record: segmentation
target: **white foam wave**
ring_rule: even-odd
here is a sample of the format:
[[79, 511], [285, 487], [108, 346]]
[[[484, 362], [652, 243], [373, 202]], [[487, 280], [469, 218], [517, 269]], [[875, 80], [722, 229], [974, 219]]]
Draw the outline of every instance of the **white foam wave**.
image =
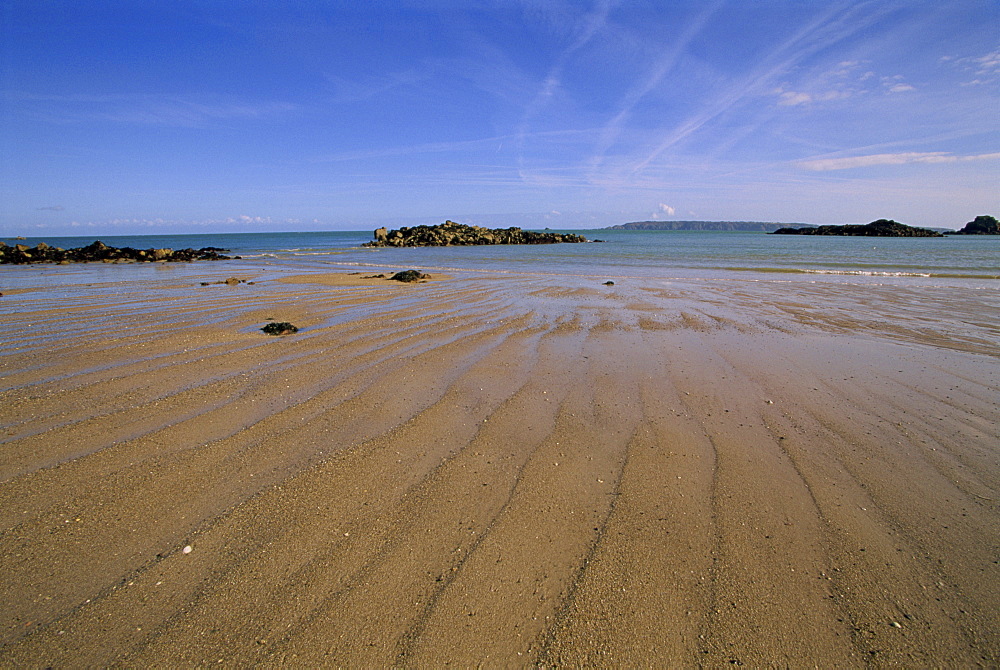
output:
[[806, 269], [801, 271], [807, 274], [838, 275], [864, 276], [883, 277], [931, 277], [931, 273], [897, 272], [876, 271], [854, 270], [824, 270]]

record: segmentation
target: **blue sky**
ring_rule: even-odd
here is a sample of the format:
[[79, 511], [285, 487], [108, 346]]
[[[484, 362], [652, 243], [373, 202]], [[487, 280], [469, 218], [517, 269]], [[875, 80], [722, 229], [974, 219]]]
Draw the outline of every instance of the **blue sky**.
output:
[[996, 0], [939, 2], [679, 1], [448, 0], [345, 2], [184, 0], [128, 2], [5, 0], [0, 12], [0, 235], [363, 229], [451, 220], [483, 224], [582, 229], [651, 218], [839, 223], [889, 218], [921, 226], [959, 227], [979, 214], [1000, 215], [1000, 7]]

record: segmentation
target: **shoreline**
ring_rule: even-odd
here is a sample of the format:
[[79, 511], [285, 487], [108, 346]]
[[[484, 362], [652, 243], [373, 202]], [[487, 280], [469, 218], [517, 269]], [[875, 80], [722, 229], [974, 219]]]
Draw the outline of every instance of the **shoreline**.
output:
[[[5, 321], [0, 464], [0, 663], [7, 665], [293, 664], [300, 665], [626, 665], [657, 664], [990, 665], [1000, 661], [995, 545], [1000, 533], [997, 511], [1000, 348], [989, 295], [852, 285], [629, 279], [608, 287], [593, 278], [474, 273], [413, 286], [332, 273], [273, 279], [261, 271], [252, 286], [182, 287], [174, 277], [98, 298], [38, 300]], [[269, 316], [301, 327], [296, 335], [269, 337], [256, 331]]]

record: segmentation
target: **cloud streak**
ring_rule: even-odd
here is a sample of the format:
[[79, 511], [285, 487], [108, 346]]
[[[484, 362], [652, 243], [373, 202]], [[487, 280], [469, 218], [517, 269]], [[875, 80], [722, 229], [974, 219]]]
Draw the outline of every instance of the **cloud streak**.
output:
[[631, 89], [623, 99], [617, 113], [603, 128], [599, 142], [593, 155], [589, 161], [592, 171], [596, 171], [600, 166], [607, 152], [620, 136], [622, 128], [637, 105], [649, 94], [658, 88], [669, 72], [673, 69], [712, 16], [719, 10], [721, 3], [716, 3], [706, 9], [687, 25], [680, 37], [672, 42], [671, 46], [654, 64], [645, 80], [639, 85]]
[[598, 0], [593, 9], [581, 22], [579, 33], [571, 45], [561, 52], [555, 63], [551, 66], [539, 90], [531, 102], [526, 106], [517, 130], [518, 163], [523, 168], [524, 163], [523, 152], [531, 121], [540, 113], [554, 96], [560, 87], [563, 72], [572, 55], [587, 44], [595, 35], [605, 27], [612, 4], [611, 0]]
[[796, 162], [798, 166], [811, 171], [832, 171], [886, 165], [924, 164], [938, 164], [966, 162], [988, 160], [1000, 160], [1000, 153], [990, 153], [960, 156], [945, 152], [902, 152], [898, 153], [886, 153], [852, 157], [805, 160]]
[[673, 129], [656, 147], [643, 158], [634, 162], [631, 168], [632, 174], [641, 172], [666, 151], [739, 104], [750, 95], [761, 90], [765, 86], [773, 87], [775, 81], [805, 59], [855, 33], [874, 22], [877, 16], [857, 17], [855, 8], [834, 7], [804, 26], [762, 60], [762, 64], [747, 75], [722, 92], [700, 112]]
[[1, 97], [15, 107], [56, 123], [78, 123], [96, 120], [132, 124], [177, 127], [203, 127], [213, 122], [237, 119], [263, 119], [282, 116], [298, 108], [295, 104], [275, 101], [253, 102], [222, 99], [215, 97], [202, 98], [154, 94], [136, 95], [126, 94], [104, 95], [76, 94], [37, 94], [21, 91], [4, 91]]

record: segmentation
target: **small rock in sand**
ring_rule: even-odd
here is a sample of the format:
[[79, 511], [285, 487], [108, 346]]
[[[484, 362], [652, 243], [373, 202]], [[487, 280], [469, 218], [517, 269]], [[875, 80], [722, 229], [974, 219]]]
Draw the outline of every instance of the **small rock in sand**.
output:
[[266, 324], [264, 327], [260, 328], [265, 334], [277, 336], [298, 332], [299, 328], [288, 322], [274, 322]]

